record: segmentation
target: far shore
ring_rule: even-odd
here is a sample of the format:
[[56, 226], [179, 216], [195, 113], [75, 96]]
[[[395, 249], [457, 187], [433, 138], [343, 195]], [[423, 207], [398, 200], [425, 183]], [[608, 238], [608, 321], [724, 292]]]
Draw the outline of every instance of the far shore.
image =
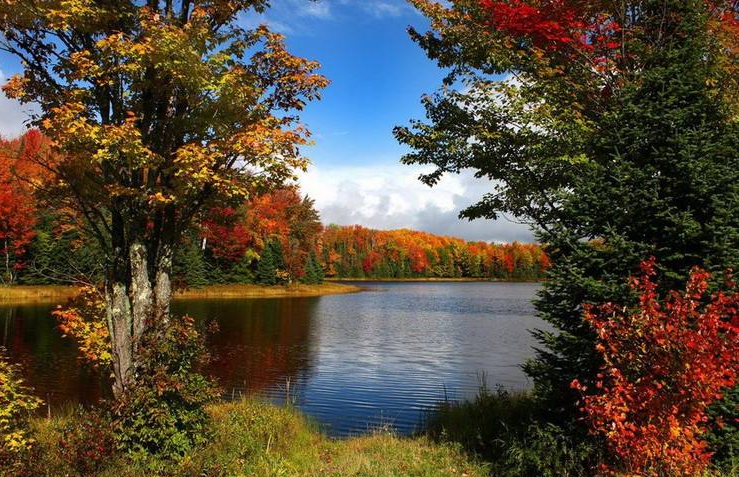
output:
[[[319, 285], [310, 285], [298, 284], [270, 286], [247, 284], [213, 285], [196, 288], [191, 288], [175, 292], [175, 299], [188, 299], [221, 298], [225, 299], [252, 298], [309, 297], [328, 295], [354, 293], [361, 291], [362, 287], [336, 283], [326, 283]], [[24, 304], [57, 302], [61, 303], [75, 296], [80, 289], [74, 286], [52, 285], [29, 286], [18, 285], [16, 286], [0, 286], [0, 304]]]
[[341, 283], [346, 282], [467, 282], [482, 283], [486, 282], [499, 283], [540, 283], [544, 279], [500, 279], [478, 278], [449, 278], [427, 277], [405, 278], [366, 278], [326, 278], [327, 282]]

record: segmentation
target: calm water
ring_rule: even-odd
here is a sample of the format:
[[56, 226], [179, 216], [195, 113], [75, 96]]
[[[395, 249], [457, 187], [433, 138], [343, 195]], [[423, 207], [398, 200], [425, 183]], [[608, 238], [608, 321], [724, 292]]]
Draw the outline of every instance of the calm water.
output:
[[[519, 365], [533, 354], [529, 329], [545, 327], [534, 315], [531, 300], [537, 289], [537, 284], [472, 283], [361, 283], [368, 290], [363, 293], [312, 298], [177, 301], [174, 312], [188, 313], [199, 320], [217, 320], [220, 329], [210, 342], [214, 360], [209, 371], [216, 376], [228, 397], [258, 392], [277, 402], [289, 399], [320, 422], [330, 434], [339, 436], [363, 432], [381, 425], [391, 425], [401, 432], [411, 432], [419, 426], [424, 412], [440, 400], [474, 396], [483, 374], [491, 386], [499, 384], [514, 390], [530, 386]], [[13, 359], [22, 363], [29, 383], [54, 406], [69, 402], [93, 403], [103, 394], [100, 376], [79, 363], [73, 343], [61, 337], [49, 315], [52, 306], [0, 306], [0, 343], [8, 348]]]

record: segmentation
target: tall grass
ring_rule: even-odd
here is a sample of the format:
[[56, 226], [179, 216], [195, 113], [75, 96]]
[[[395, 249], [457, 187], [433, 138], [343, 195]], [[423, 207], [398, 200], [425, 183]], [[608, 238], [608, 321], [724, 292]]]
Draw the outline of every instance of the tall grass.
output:
[[[219, 477], [223, 476], [366, 477], [484, 477], [490, 474], [486, 466], [467, 456], [455, 444], [435, 443], [425, 437], [403, 438], [384, 432], [376, 432], [366, 436], [340, 440], [329, 439], [320, 433], [316, 425], [292, 407], [278, 407], [252, 398], [235, 402], [208, 406], [210, 439], [177, 462], [158, 461], [154, 456], [145, 461], [133, 461], [123, 455], [115, 454], [95, 476], [104, 477]], [[65, 447], [62, 430], [74, 419], [84, 419], [84, 415], [72, 413], [49, 420], [37, 419], [33, 426], [38, 450], [34, 457], [34, 477], [50, 477], [78, 475], [60, 450]]]

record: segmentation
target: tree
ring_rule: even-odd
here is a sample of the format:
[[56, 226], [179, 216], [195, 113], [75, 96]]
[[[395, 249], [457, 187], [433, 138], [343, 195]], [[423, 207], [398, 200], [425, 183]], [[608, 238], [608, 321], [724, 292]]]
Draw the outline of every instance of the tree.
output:
[[259, 238], [265, 240], [270, 237], [279, 240], [284, 260], [284, 264], [278, 266], [288, 274], [288, 280], [299, 279], [305, 271], [304, 266], [311, 250], [315, 249], [317, 239], [322, 230], [319, 214], [315, 208], [314, 201], [308, 197], [301, 197], [297, 187], [285, 187], [272, 192], [254, 197], [246, 206], [248, 228]]
[[257, 275], [260, 283], [266, 285], [276, 285], [278, 281], [277, 269], [278, 269], [273, 251], [273, 247], [266, 245], [263, 250], [259, 260]]
[[190, 234], [181, 246], [177, 248], [173, 261], [173, 273], [176, 278], [183, 286], [194, 287], [200, 287], [209, 284], [207, 267], [200, 244], [199, 238], [194, 234]]
[[27, 266], [25, 256], [35, 236], [34, 227], [37, 221], [37, 208], [31, 184], [34, 178], [38, 178], [38, 173], [29, 159], [41, 149], [48, 146], [38, 131], [32, 131], [13, 141], [0, 141], [0, 255], [3, 259], [3, 271], [0, 275], [0, 284], [11, 284], [17, 281], [19, 272]]
[[324, 280], [324, 272], [314, 252], [311, 252], [308, 256], [305, 266], [305, 274], [302, 281], [306, 284], [322, 284]]
[[[457, 0], [449, 8], [435, 2], [420, 0], [414, 2], [431, 20], [434, 31], [424, 35], [411, 30], [412, 37], [441, 65], [452, 68], [445, 85], [464, 84], [462, 91], [447, 87], [433, 97], [424, 99], [430, 124], [417, 121], [408, 128], [396, 128], [397, 138], [414, 149], [404, 162], [435, 165], [436, 170], [422, 178], [432, 186], [443, 174], [473, 168], [478, 177], [494, 180], [495, 190], [461, 213], [466, 218], [492, 218], [508, 213], [535, 226], [553, 264], [536, 309], [557, 330], [536, 334], [544, 346], [526, 370], [534, 379], [537, 395], [552, 418], [565, 423], [576, 417], [576, 395], [568, 385], [576, 377], [592, 390], [603, 359], [594, 352], [595, 335], [583, 318], [583, 303], [628, 303], [633, 297], [625, 283], [644, 257], [655, 255], [662, 269], [660, 289], [676, 289], [696, 264], [714, 272], [736, 266], [739, 259], [739, 206], [735, 82], [736, 48], [736, 3], [693, 0], [602, 2], [594, 0], [580, 2]], [[505, 268], [511, 273], [515, 265], [514, 256], [505, 256]]]
[[242, 200], [251, 188], [279, 183], [307, 164], [298, 147], [307, 142], [308, 133], [298, 122], [295, 114], [328, 83], [314, 72], [319, 65], [286, 52], [283, 37], [262, 26], [249, 31], [238, 26], [236, 18], [248, 10], [262, 11], [267, 3], [261, 0], [217, 0], [212, 2], [165, 0], [106, 2], [33, 2], [10, 0], [0, 5], [1, 48], [23, 61], [23, 74], [12, 77], [3, 90], [10, 97], [39, 104], [40, 112], [33, 120], [52, 141], [62, 160], [53, 164], [46, 153], [35, 159], [52, 173], [59, 201], [77, 209], [106, 253], [105, 301], [114, 357], [115, 392], [119, 397], [132, 383], [134, 365], [140, 355], [139, 344], [151, 321], [167, 320], [171, 298], [171, 270], [174, 247], [195, 216], [217, 200]]
[[[679, 288], [694, 265], [716, 272], [739, 266], [739, 198], [736, 182], [739, 178], [738, 132], [730, 111], [705, 85], [712, 84], [715, 68], [703, 55], [706, 48], [705, 12], [695, 4], [682, 2], [671, 7], [679, 19], [667, 24], [674, 34], [654, 56], [638, 81], [623, 87], [613, 109], [601, 119], [598, 137], [593, 140], [593, 163], [573, 182], [572, 195], [561, 202], [561, 211], [569, 220], [550, 233], [541, 233], [553, 263], [547, 284], [537, 305], [540, 315], [554, 325], [558, 332], [537, 334], [547, 348], [526, 369], [534, 377], [539, 395], [546, 400], [552, 411], [571, 416], [573, 395], [567, 392], [566, 383], [577, 377], [592, 390], [603, 358], [593, 352], [594, 333], [582, 319], [582, 303], [627, 303], [634, 298], [625, 281], [637, 268], [644, 257], [655, 255], [662, 271], [659, 281], [660, 292]], [[729, 414], [726, 421], [733, 423], [735, 418]]]
[[639, 294], [639, 304], [634, 308], [612, 303], [587, 308], [585, 320], [592, 326], [597, 335], [596, 349], [605, 361], [594, 393], [577, 381], [572, 382], [573, 388], [585, 392], [583, 410], [593, 433], [604, 437], [613, 458], [608, 468], [613, 474], [689, 476], [699, 475], [706, 470], [711, 456], [705, 441], [708, 406], [737, 383], [739, 375], [739, 292], [718, 292], [707, 298], [709, 274], [697, 268], [692, 270], [685, 292], [672, 291], [662, 302], [657, 291], [655, 263], [653, 259], [642, 264], [642, 277], [631, 279], [631, 288]]

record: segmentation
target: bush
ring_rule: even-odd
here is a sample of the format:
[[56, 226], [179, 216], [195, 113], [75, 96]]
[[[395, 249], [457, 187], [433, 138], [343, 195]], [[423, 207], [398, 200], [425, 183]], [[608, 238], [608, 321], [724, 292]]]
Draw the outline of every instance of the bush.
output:
[[602, 461], [598, 444], [592, 441], [574, 436], [565, 429], [556, 425], [550, 424], [531, 424], [522, 437], [515, 438], [508, 442], [508, 448], [502, 461], [498, 475], [508, 477], [592, 477]]
[[80, 477], [97, 476], [114, 454], [115, 446], [114, 438], [111, 428], [110, 418], [98, 410], [79, 410], [60, 428], [60, 440], [57, 447], [62, 461], [71, 469], [75, 470]]
[[202, 337], [195, 329], [192, 317], [171, 318], [169, 323], [156, 325], [146, 334], [141, 343], [142, 356], [136, 367], [135, 385], [113, 406], [113, 428], [119, 447], [135, 460], [145, 460], [154, 454], [161, 460], [178, 460], [195, 447], [207, 439], [207, 416], [204, 406], [219, 395], [213, 383], [197, 371], [207, 358]]
[[468, 452], [472, 453], [490, 463], [492, 475], [500, 477], [591, 477], [600, 460], [596, 445], [592, 439], [584, 438], [552, 424], [540, 424], [540, 413], [537, 401], [528, 393], [511, 393], [499, 387], [494, 393], [482, 385], [476, 397], [469, 401], [441, 403], [427, 422], [427, 432], [434, 440], [457, 443]]
[[426, 424], [426, 432], [432, 439], [459, 443], [467, 450], [491, 462], [499, 461], [504, 456], [511, 438], [521, 436], [533, 421], [535, 412], [535, 404], [533, 399], [528, 393], [511, 393], [499, 387], [494, 393], [482, 384], [476, 398], [470, 401], [446, 401], [441, 403], [429, 417]]
[[28, 456], [33, 450], [34, 441], [29, 432], [29, 416], [41, 404], [40, 400], [30, 394], [30, 389], [23, 385], [19, 367], [10, 363], [5, 355], [4, 349], [0, 347], [0, 475], [17, 476], [24, 475], [25, 462]]
[[[572, 386], [584, 393], [582, 408], [593, 433], [603, 437], [612, 457], [607, 469], [613, 473], [624, 472], [630, 475], [692, 477], [708, 469], [711, 455], [704, 437], [709, 419], [708, 406], [737, 384], [739, 376], [739, 293], [717, 292], [708, 296], [710, 274], [698, 268], [692, 270], [685, 292], [671, 292], [663, 301], [657, 293], [655, 263], [653, 259], [642, 264], [643, 276], [631, 279], [631, 287], [640, 294], [639, 306], [629, 307], [608, 303], [598, 307], [586, 307], [586, 321], [591, 323], [598, 336], [596, 348], [603, 358], [604, 364], [594, 390], [574, 381]], [[728, 415], [736, 417], [736, 410]]]

